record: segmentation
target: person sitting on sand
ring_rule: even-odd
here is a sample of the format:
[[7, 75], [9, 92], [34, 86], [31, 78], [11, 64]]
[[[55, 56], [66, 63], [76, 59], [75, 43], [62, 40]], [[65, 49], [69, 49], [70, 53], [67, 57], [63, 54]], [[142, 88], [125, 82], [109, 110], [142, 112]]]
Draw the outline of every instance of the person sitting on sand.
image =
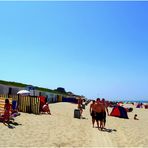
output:
[[137, 114], [134, 115], [134, 120], [140, 120], [137, 118]]
[[11, 113], [11, 117], [15, 117], [20, 116], [20, 112], [19, 114], [18, 110], [12, 110]]
[[20, 116], [20, 114], [18, 110], [18, 106], [16, 101], [12, 101], [11, 115], [11, 117], [15, 117]]
[[43, 105], [42, 110], [44, 112], [46, 112], [51, 115], [51, 114], [48, 103], [47, 103]]

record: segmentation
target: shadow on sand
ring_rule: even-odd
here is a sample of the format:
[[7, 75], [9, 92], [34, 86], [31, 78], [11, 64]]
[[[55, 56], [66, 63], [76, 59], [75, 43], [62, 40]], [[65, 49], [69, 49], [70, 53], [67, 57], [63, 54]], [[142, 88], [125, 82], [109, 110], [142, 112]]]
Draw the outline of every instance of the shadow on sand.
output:
[[111, 129], [103, 128], [105, 129], [101, 130], [102, 131], [110, 133], [113, 132], [117, 132], [117, 130], [115, 129]]
[[88, 118], [84, 117], [79, 118], [82, 119], [87, 119], [88, 121]]
[[[102, 131], [100, 127], [99, 130], [99, 131], [111, 133], [113, 132], [117, 132], [117, 130], [115, 129], [111, 129], [103, 128]], [[94, 127], [97, 128], [99, 127]]]
[[84, 117], [77, 118], [73, 117], [76, 119], [80, 119], [78, 120], [83, 119], [88, 120], [88, 118]]
[[21, 125], [23, 124], [18, 124], [20, 123], [10, 121], [9, 124], [6, 125], [5, 123], [5, 125], [10, 129], [14, 129], [15, 127], [16, 126]]

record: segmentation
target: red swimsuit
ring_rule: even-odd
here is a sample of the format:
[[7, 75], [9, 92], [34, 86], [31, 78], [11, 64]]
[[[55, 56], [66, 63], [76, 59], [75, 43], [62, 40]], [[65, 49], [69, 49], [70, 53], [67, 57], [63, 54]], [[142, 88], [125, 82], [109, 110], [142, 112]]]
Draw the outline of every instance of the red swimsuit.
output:
[[11, 107], [11, 104], [5, 104], [4, 109], [5, 109], [4, 114], [4, 120], [9, 120]]

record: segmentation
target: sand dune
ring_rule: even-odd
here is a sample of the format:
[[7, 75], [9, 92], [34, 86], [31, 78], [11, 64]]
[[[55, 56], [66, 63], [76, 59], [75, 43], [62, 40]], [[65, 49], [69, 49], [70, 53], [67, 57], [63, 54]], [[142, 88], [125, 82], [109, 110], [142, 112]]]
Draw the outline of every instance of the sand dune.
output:
[[[69, 103], [60, 103], [50, 104], [50, 107], [52, 115], [44, 115], [46, 114], [38, 115], [23, 113], [22, 112], [20, 117], [16, 117], [15, 121], [19, 125], [11, 125], [15, 128], [9, 128], [0, 123], [0, 147], [148, 147], [148, 132], [147, 128], [148, 122], [148, 110], [144, 109], [138, 109], [130, 105], [134, 108], [133, 112], [128, 113], [129, 119], [124, 119], [108, 116], [106, 125], [107, 131], [100, 131], [96, 128], [92, 128], [91, 119], [89, 112], [89, 104], [86, 108], [83, 115], [86, 119], [79, 119], [73, 118], [73, 112], [77, 105]], [[138, 118], [141, 120], [134, 120], [133, 117], [135, 113], [138, 114]], [[111, 111], [111, 107], [109, 110]]]

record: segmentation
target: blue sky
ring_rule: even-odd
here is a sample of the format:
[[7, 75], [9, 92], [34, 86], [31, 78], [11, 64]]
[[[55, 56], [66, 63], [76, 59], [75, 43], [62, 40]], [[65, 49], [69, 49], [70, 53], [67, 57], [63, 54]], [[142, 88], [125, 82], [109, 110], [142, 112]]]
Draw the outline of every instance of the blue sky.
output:
[[0, 70], [0, 79], [2, 80], [13, 81], [54, 89], [58, 87], [64, 87], [67, 91], [71, 91], [76, 94], [83, 95], [89, 98], [103, 97], [107, 99], [115, 99], [148, 100], [147, 85], [148, 87], [148, 6], [148, 2], [67, 2], [33, 2], [0, 2]]

